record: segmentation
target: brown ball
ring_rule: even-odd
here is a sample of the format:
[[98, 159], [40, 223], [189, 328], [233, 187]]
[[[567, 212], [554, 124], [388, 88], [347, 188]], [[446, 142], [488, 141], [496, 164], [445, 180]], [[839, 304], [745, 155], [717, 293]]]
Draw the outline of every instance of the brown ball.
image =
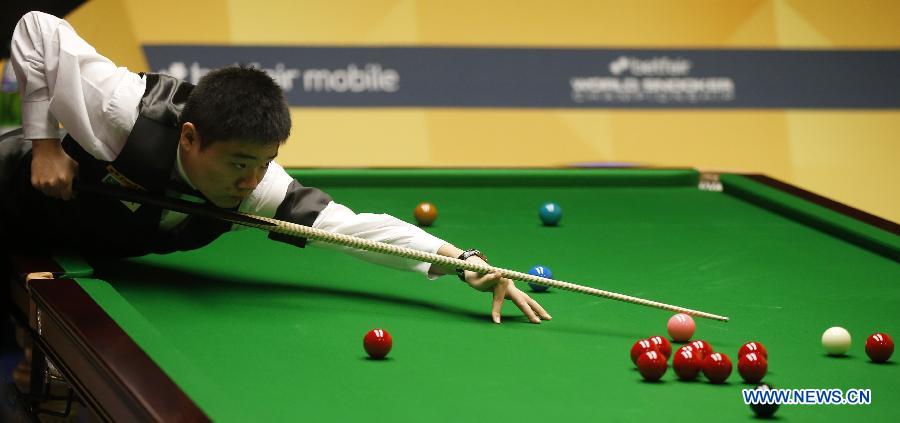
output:
[[424, 202], [415, 207], [414, 214], [415, 218], [419, 225], [424, 226], [431, 226], [436, 219], [437, 215], [437, 211], [436, 207], [432, 203]]

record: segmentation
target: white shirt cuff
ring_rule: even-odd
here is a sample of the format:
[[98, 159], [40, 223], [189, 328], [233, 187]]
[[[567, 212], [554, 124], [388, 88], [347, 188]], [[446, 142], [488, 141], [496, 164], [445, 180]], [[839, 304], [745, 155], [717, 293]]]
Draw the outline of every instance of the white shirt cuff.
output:
[[[428, 252], [436, 254], [440, 247], [448, 242], [429, 234], [425, 234], [428, 236], [423, 236], [417, 239], [416, 240], [411, 248], [421, 251]], [[439, 275], [430, 273], [429, 270], [433, 264], [426, 262], [419, 262], [413, 267], [413, 271], [425, 275], [430, 280], [434, 280], [441, 276]]]
[[55, 119], [50, 111], [50, 100], [40, 100], [42, 101], [22, 102], [22, 117], [28, 121], [23, 123], [24, 138], [29, 140], [38, 139], [59, 138], [59, 122]]

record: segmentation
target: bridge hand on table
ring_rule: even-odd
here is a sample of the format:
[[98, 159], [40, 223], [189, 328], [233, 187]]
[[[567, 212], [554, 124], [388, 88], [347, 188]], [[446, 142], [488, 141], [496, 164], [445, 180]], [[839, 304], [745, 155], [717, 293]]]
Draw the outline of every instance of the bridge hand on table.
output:
[[[524, 292], [518, 289], [512, 280], [507, 278], [502, 278], [499, 274], [495, 273], [480, 275], [475, 272], [465, 271], [465, 281], [474, 289], [484, 292], [493, 291], [492, 309], [491, 313], [494, 323], [501, 323], [501, 309], [505, 299], [510, 299], [528, 318], [530, 322], [538, 324], [543, 320], [551, 320], [552, 316], [536, 301]], [[483, 264], [487, 264], [476, 257], [471, 257], [470, 260], [478, 260]]]

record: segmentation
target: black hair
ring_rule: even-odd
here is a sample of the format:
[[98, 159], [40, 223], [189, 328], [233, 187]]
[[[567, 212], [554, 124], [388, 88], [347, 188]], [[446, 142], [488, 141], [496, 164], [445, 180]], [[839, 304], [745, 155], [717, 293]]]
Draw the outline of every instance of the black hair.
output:
[[201, 137], [201, 149], [217, 141], [238, 140], [264, 144], [276, 143], [283, 144], [290, 134], [291, 124], [290, 113], [282, 90], [271, 77], [261, 70], [243, 65], [238, 65], [216, 69], [203, 76], [191, 92], [181, 114], [179, 126], [186, 122], [192, 122]]

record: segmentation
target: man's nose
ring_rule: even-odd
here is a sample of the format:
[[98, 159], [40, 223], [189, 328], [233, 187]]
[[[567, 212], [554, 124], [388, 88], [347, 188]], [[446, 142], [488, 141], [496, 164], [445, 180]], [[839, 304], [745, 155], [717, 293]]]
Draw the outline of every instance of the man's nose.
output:
[[236, 185], [238, 189], [251, 191], [256, 188], [263, 178], [265, 174], [265, 169], [257, 169], [241, 178], [238, 180]]

